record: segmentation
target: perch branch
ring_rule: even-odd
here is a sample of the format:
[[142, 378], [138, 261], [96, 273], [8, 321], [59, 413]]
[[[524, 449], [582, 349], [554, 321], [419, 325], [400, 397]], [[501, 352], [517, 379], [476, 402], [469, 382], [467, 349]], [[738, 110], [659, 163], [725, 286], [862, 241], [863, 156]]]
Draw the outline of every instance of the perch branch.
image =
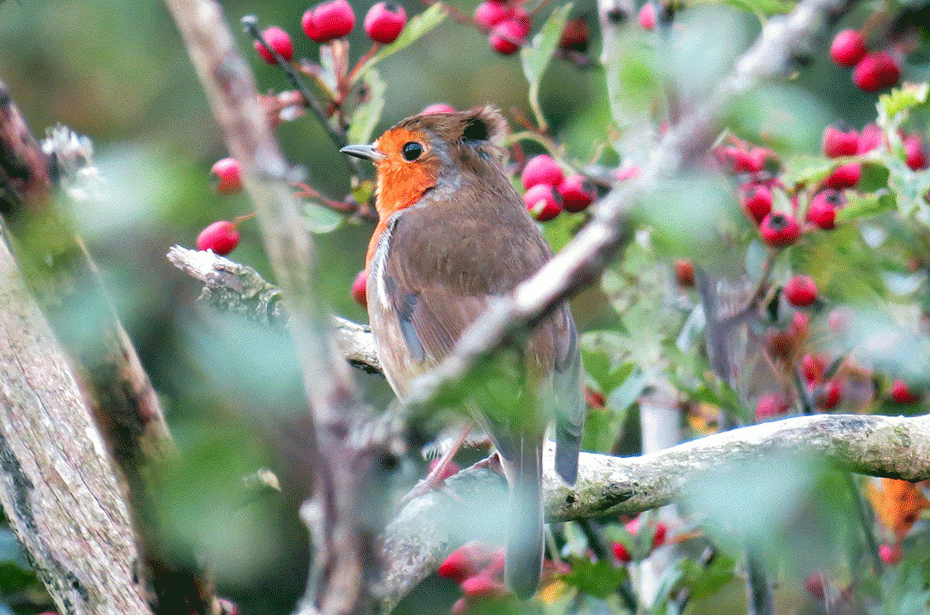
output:
[[[930, 478], [930, 416], [898, 417], [851, 415], [802, 416], [730, 430], [642, 456], [626, 458], [582, 452], [576, 486], [568, 487], [552, 473], [554, 446], [549, 442], [544, 457], [544, 498], [548, 521], [566, 521], [611, 515], [632, 514], [666, 505], [679, 499], [698, 479], [726, 479], [727, 468], [784, 455], [824, 458], [843, 469], [863, 474], [917, 481]], [[431, 492], [409, 502], [388, 526], [384, 538], [384, 573], [375, 590], [388, 608], [397, 603], [411, 588], [437, 568], [451, 550], [466, 540], [475, 539], [478, 529], [457, 527], [455, 519], [488, 518], [484, 510], [492, 510], [506, 499], [506, 487], [500, 475], [489, 470], [471, 468], [460, 472], [446, 481], [447, 490]]]

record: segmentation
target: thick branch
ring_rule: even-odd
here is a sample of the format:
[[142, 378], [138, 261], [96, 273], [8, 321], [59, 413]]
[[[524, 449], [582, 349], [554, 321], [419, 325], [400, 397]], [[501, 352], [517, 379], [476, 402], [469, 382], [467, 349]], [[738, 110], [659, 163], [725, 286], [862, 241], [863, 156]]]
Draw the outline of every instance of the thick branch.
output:
[[[637, 513], [675, 502], [697, 479], [727, 472], [727, 468], [780, 455], [823, 458], [845, 469], [864, 474], [916, 481], [930, 478], [930, 416], [900, 417], [849, 415], [818, 415], [793, 418], [736, 429], [695, 440], [648, 455], [627, 458], [581, 453], [578, 480], [574, 487], [566, 486], [552, 473], [554, 448], [550, 443], [544, 454], [544, 496], [548, 521], [566, 521], [601, 516]], [[384, 539], [385, 571], [376, 591], [389, 607], [438, 566], [444, 557], [462, 541], [475, 538], [476, 527], [462, 532], [460, 519], [485, 519], [506, 497], [506, 486], [500, 475], [488, 469], [466, 469], [446, 481], [447, 490], [431, 492], [408, 503], [387, 528]]]
[[139, 558], [132, 521], [123, 492], [78, 383], [69, 369], [70, 363], [18, 271], [18, 267], [5, 242], [0, 240], [0, 431], [0, 502], [15, 534], [28, 553], [33, 566], [63, 614], [99, 614], [152, 613], [134, 578]]

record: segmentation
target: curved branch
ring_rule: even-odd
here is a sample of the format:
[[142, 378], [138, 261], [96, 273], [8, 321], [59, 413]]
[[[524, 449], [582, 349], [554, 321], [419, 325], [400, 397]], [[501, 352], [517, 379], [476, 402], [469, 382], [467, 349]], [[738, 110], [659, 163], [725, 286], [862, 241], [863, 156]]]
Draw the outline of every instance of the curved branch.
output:
[[[633, 514], [672, 503], [700, 478], [726, 472], [734, 466], [782, 455], [823, 458], [840, 467], [857, 473], [916, 481], [930, 478], [930, 416], [898, 417], [851, 415], [821, 415], [797, 417], [735, 429], [689, 442], [648, 455], [625, 458], [582, 452], [576, 486], [568, 487], [552, 473], [554, 446], [549, 442], [545, 452], [544, 497], [548, 521], [566, 521], [610, 515]], [[445, 491], [434, 491], [410, 501], [387, 527], [383, 540], [385, 571], [375, 590], [389, 608], [436, 568], [454, 547], [462, 542], [480, 537], [496, 539], [474, 523], [463, 530], [462, 519], [488, 519], [506, 498], [506, 484], [499, 474], [487, 469], [467, 468], [446, 481]]]

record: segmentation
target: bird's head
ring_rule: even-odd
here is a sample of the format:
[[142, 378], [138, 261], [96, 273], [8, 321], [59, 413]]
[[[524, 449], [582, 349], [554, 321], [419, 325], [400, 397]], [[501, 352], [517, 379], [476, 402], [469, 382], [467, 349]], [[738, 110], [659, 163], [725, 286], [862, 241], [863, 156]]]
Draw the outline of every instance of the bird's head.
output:
[[479, 180], [503, 177], [503, 169], [500, 162], [503, 152], [502, 144], [506, 131], [506, 121], [495, 107], [487, 106], [462, 112], [416, 115], [402, 121], [385, 132], [372, 145], [350, 145], [340, 149], [342, 153], [373, 161], [377, 170], [377, 195], [376, 206], [382, 218], [419, 201], [430, 189], [448, 190], [450, 195], [472, 177]]

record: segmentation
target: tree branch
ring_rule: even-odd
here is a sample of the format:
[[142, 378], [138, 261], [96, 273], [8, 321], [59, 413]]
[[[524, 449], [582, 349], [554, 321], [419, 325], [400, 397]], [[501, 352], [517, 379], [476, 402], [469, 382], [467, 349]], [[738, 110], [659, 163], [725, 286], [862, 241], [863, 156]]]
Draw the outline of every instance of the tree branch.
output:
[[[552, 472], [554, 445], [548, 442], [544, 455], [544, 499], [549, 522], [637, 513], [674, 502], [699, 478], [727, 472], [727, 468], [780, 455], [824, 458], [844, 469], [873, 476], [883, 476], [915, 481], [930, 478], [930, 416], [900, 417], [850, 415], [820, 415], [796, 417], [727, 431], [642, 456], [625, 458], [589, 453], [581, 453], [577, 485], [568, 487]], [[506, 501], [506, 484], [499, 474], [487, 469], [469, 468], [446, 480], [446, 490], [431, 492], [407, 503], [384, 531], [384, 573], [375, 590], [389, 608], [440, 564], [451, 550], [466, 540], [496, 537], [481, 522], [493, 518], [501, 503]]]

